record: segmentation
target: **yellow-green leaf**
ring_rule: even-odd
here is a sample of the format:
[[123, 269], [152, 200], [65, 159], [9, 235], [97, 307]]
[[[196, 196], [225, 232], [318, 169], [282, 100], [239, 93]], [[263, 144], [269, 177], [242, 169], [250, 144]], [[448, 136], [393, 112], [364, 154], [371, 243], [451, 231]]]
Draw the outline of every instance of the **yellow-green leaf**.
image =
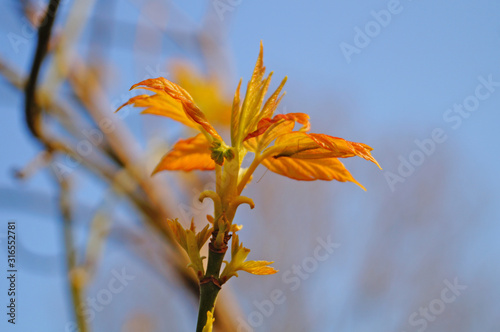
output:
[[189, 267], [193, 268], [199, 279], [203, 278], [204, 270], [202, 259], [200, 255], [200, 250], [208, 239], [213, 229], [208, 225], [200, 232], [197, 234], [193, 220], [189, 229], [185, 229], [178, 221], [177, 219], [172, 220], [168, 219], [167, 224], [172, 233], [179, 244], [186, 252], [190, 259]]
[[203, 328], [202, 332], [212, 332], [213, 328], [213, 324], [215, 320], [215, 319], [213, 316], [213, 312], [211, 311], [207, 311], [207, 320], [205, 325]]
[[236, 144], [236, 137], [238, 133], [239, 124], [240, 120], [241, 113], [240, 96], [240, 89], [242, 81], [242, 79], [240, 79], [237, 89], [236, 89], [233, 101], [232, 111], [231, 116], [231, 142], [234, 147]]
[[231, 254], [231, 262], [226, 262], [226, 266], [220, 276], [221, 283], [224, 283], [232, 277], [234, 276], [238, 277], [238, 271], [246, 271], [246, 272], [258, 275], [265, 275], [277, 273], [278, 271], [271, 267], [269, 265], [275, 262], [261, 261], [246, 261], [247, 256], [250, 252], [250, 249], [244, 247], [240, 244], [238, 235], [233, 233], [232, 241]]

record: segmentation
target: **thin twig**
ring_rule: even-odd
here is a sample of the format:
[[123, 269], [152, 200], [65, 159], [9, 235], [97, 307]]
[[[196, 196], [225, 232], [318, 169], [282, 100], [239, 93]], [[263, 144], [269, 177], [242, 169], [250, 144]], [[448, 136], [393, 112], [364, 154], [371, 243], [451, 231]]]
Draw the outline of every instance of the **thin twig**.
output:
[[41, 125], [41, 110], [35, 101], [36, 95], [37, 82], [41, 66], [47, 53], [49, 42], [51, 37], [52, 27], [55, 20], [56, 14], [59, 7], [59, 0], [51, 0], [47, 8], [47, 12], [38, 31], [38, 39], [36, 51], [27, 83], [25, 89], [25, 114], [28, 127], [34, 136], [38, 138], [42, 138]]
[[17, 73], [19, 72], [14, 69], [13, 69], [11, 65], [7, 64], [4, 60], [0, 58], [0, 74], [6, 78], [10, 84], [17, 88], [21, 90], [24, 88], [25, 84], [25, 80]]
[[[32, 134], [42, 142], [49, 153], [54, 150], [57, 145], [46, 139], [42, 131], [42, 117], [41, 110], [35, 99], [36, 97], [37, 83], [40, 69], [47, 52], [53, 25], [59, 5], [59, 0], [50, 0], [45, 17], [38, 31], [38, 39], [37, 46], [33, 62], [27, 83], [25, 89], [25, 115], [27, 125]], [[69, 275], [73, 277], [76, 270], [76, 254], [73, 242], [71, 224], [71, 211], [67, 184], [66, 180], [58, 177], [61, 189], [60, 203], [64, 224], [65, 243], [67, 252], [67, 259]], [[83, 284], [79, 282], [78, 278], [70, 277], [70, 283], [75, 313], [79, 331], [84, 332], [88, 331], [87, 325], [82, 310], [83, 288]]]
[[58, 179], [60, 187], [60, 195], [59, 199], [60, 209], [63, 221], [64, 239], [67, 261], [68, 277], [72, 295], [72, 299], [75, 312], [76, 320], [79, 332], [88, 332], [89, 328], [85, 317], [83, 308], [84, 290], [87, 283], [86, 271], [79, 267], [78, 262], [77, 255], [72, 232], [73, 228], [72, 223], [71, 195], [68, 181], [65, 179]]

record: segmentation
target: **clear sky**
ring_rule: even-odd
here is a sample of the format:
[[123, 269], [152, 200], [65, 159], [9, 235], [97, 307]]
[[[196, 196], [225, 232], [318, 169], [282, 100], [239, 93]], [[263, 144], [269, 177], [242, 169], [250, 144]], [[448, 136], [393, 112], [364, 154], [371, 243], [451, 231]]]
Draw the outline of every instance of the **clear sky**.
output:
[[[309, 211], [300, 204], [312, 197], [311, 206], [321, 205], [308, 231], [311, 241], [291, 256], [279, 250], [279, 240], [270, 248], [255, 248], [255, 256], [282, 255], [280, 268], [284, 273], [313, 253], [317, 237], [331, 235], [341, 245], [332, 258], [319, 266], [295, 293], [279, 275], [260, 290], [252, 289], [253, 279], [245, 276], [234, 281], [231, 287], [244, 313], [242, 320], [256, 310], [254, 301], [263, 301], [272, 288], [283, 289], [289, 301], [301, 301], [308, 305], [307, 320], [302, 320], [291, 304], [280, 306], [256, 331], [279, 331], [282, 321], [295, 319], [288, 331], [418, 331], [418, 326], [409, 322], [410, 315], [439, 296], [445, 280], [457, 278], [468, 286], [462, 297], [449, 305], [436, 321], [427, 320], [426, 331], [496, 331], [500, 329], [497, 285], [500, 248], [499, 176], [500, 160], [498, 153], [500, 113], [500, 2], [491, 0], [443, 1], [418, 0], [386, 1], [283, 1], [218, 0], [214, 1], [173, 1], [195, 26], [208, 9], [217, 24], [225, 25], [231, 58], [227, 69], [233, 88], [240, 77], [248, 79], [256, 59], [259, 42], [263, 41], [266, 67], [275, 72], [274, 87], [287, 74], [288, 79], [282, 111], [310, 113], [313, 132], [322, 132], [371, 145], [383, 171], [362, 162], [347, 162], [354, 176], [367, 188], [367, 193], [350, 184], [296, 184], [271, 174], [258, 173], [286, 193], [277, 198], [287, 218], [310, 217]], [[23, 165], [33, 158], [39, 148], [23, 126], [22, 96], [0, 79], [1, 140], [0, 187], [2, 191], [0, 236], [4, 234], [4, 225], [10, 218], [18, 221], [21, 242], [38, 254], [56, 255], [62, 249], [57, 244], [61, 239], [51, 209], [43, 216], [11, 206], [7, 187], [26, 192], [33, 190], [54, 193], [49, 180], [41, 174], [21, 184], [12, 178], [12, 169]], [[21, 281], [20, 331], [63, 331], [70, 314], [62, 276], [48, 271], [34, 273], [26, 263]], [[8, 33], [20, 33], [24, 23], [9, 13], [15, 12], [16, 6], [9, 3], [9, 11], [1, 14], [0, 56], [25, 71], [32, 55], [35, 38], [29, 37], [16, 53]], [[117, 96], [144, 75], [118, 49], [116, 59], [121, 75], [113, 91]], [[246, 211], [241, 212], [254, 247], [265, 226], [266, 214]], [[115, 1], [116, 17], [133, 24], [137, 19], [137, 1]], [[82, 202], [91, 206], [99, 199], [91, 185], [81, 195]], [[182, 330], [192, 317], [183, 310], [171, 308], [180, 319], [176, 329]], [[291, 221], [291, 228], [282, 232], [298, 237], [305, 222]], [[135, 289], [123, 295], [123, 299], [137, 295], [144, 305], [154, 307], [143, 293]], [[136, 265], [134, 271], [159, 287], [163, 284]], [[109, 261], [125, 259], [119, 248], [112, 247]], [[141, 63], [154, 68], [165, 60], [151, 57]], [[53, 298], [50, 307], [40, 307], [34, 298]], [[119, 31], [114, 32], [122, 42], [133, 36]], [[62, 263], [53, 262], [55, 271], [63, 271]], [[166, 49], [163, 55], [166, 59], [173, 53]], [[250, 225], [254, 216], [263, 220]], [[126, 122], [133, 127], [135, 120], [130, 117]], [[3, 317], [0, 330], [7, 326]], [[162, 288], [167, 297], [171, 290]], [[119, 331], [114, 325], [109, 331]]]

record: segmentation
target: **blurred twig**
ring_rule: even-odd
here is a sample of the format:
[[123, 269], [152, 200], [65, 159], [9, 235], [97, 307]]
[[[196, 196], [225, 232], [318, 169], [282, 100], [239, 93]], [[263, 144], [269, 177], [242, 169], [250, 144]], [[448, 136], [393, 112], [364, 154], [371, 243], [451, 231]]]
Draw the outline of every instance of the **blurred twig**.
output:
[[0, 74], [6, 78], [10, 84], [19, 89], [23, 89], [25, 85], [24, 81], [21, 77], [16, 70], [15, 70], [2, 59], [0, 57]]
[[[29, 76], [25, 89], [25, 115], [27, 125], [33, 136], [43, 143], [49, 154], [54, 150], [56, 145], [45, 137], [42, 128], [42, 118], [41, 109], [35, 100], [36, 96], [37, 84], [40, 69], [47, 52], [53, 25], [59, 5], [59, 0], [51, 0], [48, 5], [45, 17], [38, 31], [38, 38], [36, 50]], [[61, 211], [64, 222], [65, 243], [67, 254], [67, 260], [74, 311], [80, 332], [87, 332], [88, 328], [82, 310], [83, 306], [82, 302], [83, 296], [82, 292], [84, 283], [80, 279], [74, 275], [76, 266], [76, 253], [73, 244], [71, 221], [71, 212], [68, 185], [64, 178], [60, 178], [59, 181], [61, 190], [60, 197]]]
[[[44, 147], [50, 159], [46, 164], [40, 165], [53, 168], [59, 154], [79, 160], [85, 168], [105, 181], [120, 194], [131, 202], [144, 217], [145, 224], [152, 228], [154, 233], [160, 234], [166, 243], [165, 252], [168, 261], [191, 292], [198, 297], [198, 286], [193, 274], [186, 267], [186, 261], [181, 258], [164, 222], [166, 218], [171, 217], [172, 206], [167, 193], [159, 181], [153, 181], [145, 172], [140, 152], [132, 147], [136, 144], [127, 129], [116, 117], [107, 115], [111, 103], [104, 91], [104, 85], [87, 64], [81, 61], [74, 66], [77, 55], [66, 50], [67, 44], [59, 42], [55, 50], [57, 54], [51, 61], [47, 77], [49, 84], [41, 89], [38, 83], [41, 68], [49, 48], [52, 29], [60, 1], [49, 1], [45, 17], [39, 29], [36, 50], [27, 81], [0, 58], [0, 73], [14, 86], [25, 91], [25, 112], [26, 122], [31, 133]], [[85, 264], [78, 264], [75, 250], [71, 241], [71, 212], [68, 201], [61, 202], [61, 212], [65, 221], [65, 236], [68, 249], [68, 265], [76, 316], [83, 332], [86, 328], [78, 309], [81, 305], [82, 293], [87, 281], [88, 272]], [[71, 140], [82, 140], [82, 124], [91, 128], [99, 128], [104, 135], [103, 143], [93, 147], [92, 153], [83, 158], [79, 155], [76, 144], [50, 135], [55, 132], [43, 124], [46, 116], [55, 119]], [[76, 100], [86, 112], [81, 113], [70, 103], [56, 96], [59, 88], [67, 79], [70, 83]], [[220, 331], [234, 331], [234, 324], [225, 312], [231, 309], [221, 304], [216, 314], [221, 318], [216, 320]], [[112, 120], [117, 128], [110, 132], [100, 128], [100, 122], [104, 118]], [[68, 193], [67, 178], [58, 176], [61, 189], [61, 199]], [[85, 22], [79, 21], [75, 28], [76, 34], [83, 28]], [[95, 258], [90, 254], [91, 265], [96, 265]], [[178, 43], [185, 42], [185, 38], [174, 38]], [[87, 78], [92, 79], [92, 83], [80, 81]], [[70, 75], [68, 68], [73, 72], [74, 76]], [[99, 237], [100, 245], [104, 238]], [[188, 38], [195, 43], [195, 38]], [[69, 42], [74, 45], [75, 40]]]
[[60, 187], [60, 195], [59, 199], [61, 212], [63, 221], [64, 236], [64, 240], [66, 251], [68, 275], [72, 296], [73, 305], [79, 332], [88, 332], [89, 328], [87, 322], [86, 322], [83, 308], [84, 290], [88, 280], [86, 271], [78, 266], [76, 249], [74, 245], [73, 234], [71, 199], [71, 195], [69, 186], [69, 182], [65, 179], [58, 179]]
[[[49, 3], [46, 15], [38, 31], [38, 39], [35, 56], [32, 64], [28, 80], [25, 89], [25, 114], [28, 127], [34, 136], [43, 141], [44, 141], [43, 135], [41, 131], [41, 110], [35, 101], [36, 95], [37, 82], [40, 69], [47, 52], [53, 25], [59, 5], [59, 0], [51, 0]], [[49, 142], [43, 142], [47, 145]]]

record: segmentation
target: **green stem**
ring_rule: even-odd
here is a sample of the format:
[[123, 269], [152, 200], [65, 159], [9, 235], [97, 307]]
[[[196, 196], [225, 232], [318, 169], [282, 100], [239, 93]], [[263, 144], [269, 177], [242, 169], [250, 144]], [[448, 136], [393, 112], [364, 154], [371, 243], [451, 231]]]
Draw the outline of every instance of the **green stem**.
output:
[[220, 290], [220, 286], [216, 285], [213, 281], [209, 281], [200, 285], [200, 302], [199, 307], [198, 320], [196, 330], [196, 332], [202, 332], [207, 320], [207, 312], [213, 310], [218, 294]]
[[209, 254], [207, 266], [207, 270], [204, 277], [200, 282], [200, 294], [199, 311], [196, 332], [202, 332], [207, 320], [207, 312], [213, 310], [219, 292], [221, 288], [218, 277], [219, 277], [220, 271], [225, 253], [227, 249], [227, 245], [223, 248], [218, 250], [214, 248], [212, 244], [215, 239], [214, 235], [209, 247]]
[[207, 266], [207, 270], [205, 274], [205, 278], [208, 278], [212, 277], [217, 278], [219, 277], [220, 270], [227, 247], [225, 249], [219, 250], [217, 251], [212, 248], [210, 248]]
[[200, 297], [198, 318], [196, 332], [202, 332], [207, 320], [207, 313], [214, 310], [217, 297], [221, 287], [219, 276], [224, 257], [228, 247], [227, 245], [230, 238], [229, 231], [234, 213], [231, 209], [232, 199], [236, 197], [238, 176], [240, 167], [240, 156], [237, 149], [233, 160], [227, 161], [223, 169], [219, 166], [216, 166], [216, 174], [217, 180], [216, 193], [210, 192], [205, 192], [200, 195], [201, 200], [205, 197], [216, 195], [218, 197], [211, 197], [214, 201], [214, 229], [209, 246], [208, 261], [205, 275], [200, 281]]

